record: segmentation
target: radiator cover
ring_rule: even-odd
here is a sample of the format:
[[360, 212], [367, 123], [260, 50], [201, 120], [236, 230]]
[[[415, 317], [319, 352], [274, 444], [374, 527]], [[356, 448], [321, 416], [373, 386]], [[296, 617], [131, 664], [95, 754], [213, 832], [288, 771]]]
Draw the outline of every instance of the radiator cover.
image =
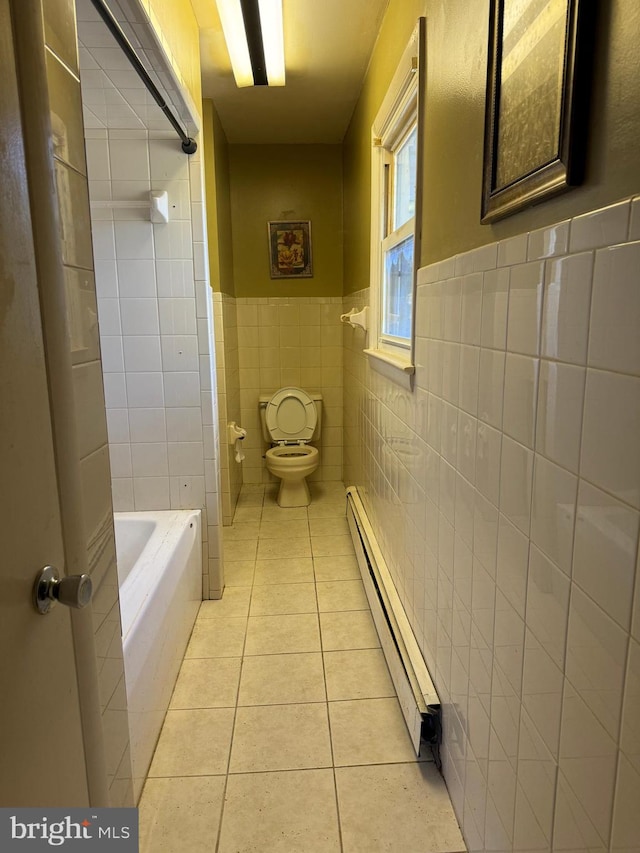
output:
[[347, 518], [362, 579], [378, 635], [413, 745], [418, 757], [424, 744], [430, 748], [439, 765], [440, 721], [440, 701], [383, 556], [377, 543], [374, 531], [356, 487], [350, 485], [347, 489]]

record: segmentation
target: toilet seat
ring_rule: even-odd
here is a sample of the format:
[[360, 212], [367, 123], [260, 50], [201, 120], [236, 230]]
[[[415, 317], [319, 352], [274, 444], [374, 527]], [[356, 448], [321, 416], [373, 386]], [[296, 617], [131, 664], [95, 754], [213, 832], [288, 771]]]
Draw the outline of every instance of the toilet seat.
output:
[[267, 428], [273, 442], [288, 444], [306, 443], [311, 440], [317, 424], [317, 411], [315, 403], [304, 390], [294, 387], [285, 387], [276, 392], [266, 405], [265, 420]]
[[276, 461], [285, 465], [294, 466], [292, 465], [314, 460], [319, 454], [318, 449], [308, 444], [280, 444], [271, 448], [266, 451], [266, 457], [267, 461], [272, 463]]

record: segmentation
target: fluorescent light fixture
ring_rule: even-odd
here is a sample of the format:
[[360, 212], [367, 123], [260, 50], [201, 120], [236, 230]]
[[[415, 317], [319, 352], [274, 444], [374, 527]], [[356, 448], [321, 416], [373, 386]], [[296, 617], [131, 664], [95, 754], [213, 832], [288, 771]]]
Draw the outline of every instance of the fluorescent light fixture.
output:
[[264, 52], [268, 82], [268, 86], [285, 86], [285, 73], [282, 0], [258, 0]]
[[[217, 5], [237, 87], [247, 87], [255, 84], [241, 0], [216, 0]], [[285, 74], [283, 28], [282, 0], [257, 0], [262, 38], [262, 46], [265, 61], [267, 83], [271, 86], [285, 86]], [[255, 49], [255, 38], [252, 43]], [[264, 69], [261, 73], [264, 80]], [[255, 4], [256, 0], [249, 0]]]
[[216, 0], [234, 76], [238, 87], [254, 86], [254, 81], [241, 6], [239, 0]]

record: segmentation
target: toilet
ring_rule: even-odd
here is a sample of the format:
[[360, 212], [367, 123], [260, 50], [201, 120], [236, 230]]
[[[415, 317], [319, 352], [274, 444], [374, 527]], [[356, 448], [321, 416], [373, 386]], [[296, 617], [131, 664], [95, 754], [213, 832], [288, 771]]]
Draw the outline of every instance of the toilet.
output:
[[277, 500], [280, 507], [296, 507], [310, 505], [311, 498], [306, 478], [317, 469], [320, 460], [319, 451], [309, 443], [320, 438], [322, 406], [322, 394], [310, 394], [297, 387], [280, 388], [274, 395], [264, 395], [259, 398], [260, 413], [263, 435], [266, 442], [272, 445], [265, 455], [267, 469], [282, 480]]

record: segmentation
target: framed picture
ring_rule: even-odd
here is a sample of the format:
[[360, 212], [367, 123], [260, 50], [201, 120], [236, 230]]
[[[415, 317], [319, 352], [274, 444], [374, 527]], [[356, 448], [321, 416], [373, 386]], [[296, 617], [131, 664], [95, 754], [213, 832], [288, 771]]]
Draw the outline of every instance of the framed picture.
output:
[[581, 182], [585, 155], [585, 125], [587, 98], [587, 60], [590, 53], [594, 14], [592, 0], [491, 0], [485, 132], [482, 223], [495, 221], [567, 189]]
[[308, 278], [313, 277], [311, 235], [311, 221], [269, 221], [268, 226], [270, 266], [270, 275], [272, 279], [285, 278]]

